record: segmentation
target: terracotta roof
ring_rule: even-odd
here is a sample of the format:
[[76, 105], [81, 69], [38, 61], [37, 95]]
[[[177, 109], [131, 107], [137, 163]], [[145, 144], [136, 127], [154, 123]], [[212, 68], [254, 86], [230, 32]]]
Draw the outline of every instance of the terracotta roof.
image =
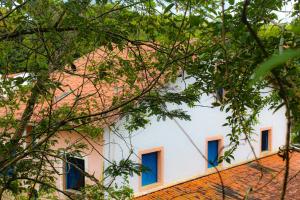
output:
[[[157, 73], [154, 73], [153, 68], [154, 61], [151, 56], [155, 52], [154, 48], [142, 45], [139, 50], [143, 57], [143, 62], [147, 64], [147, 69], [137, 71], [138, 77], [135, 81], [133, 86], [128, 85], [124, 79], [127, 77], [120, 77], [120, 75], [115, 75], [115, 70], [109, 71], [111, 77], [117, 76], [119, 78], [114, 82], [104, 81], [98, 80], [99, 74], [99, 65], [108, 65], [114, 63], [113, 67], [121, 69], [125, 68], [119, 60], [131, 62], [134, 64], [138, 64], [138, 60], [134, 59], [135, 47], [130, 47], [120, 50], [117, 47], [111, 50], [100, 48], [74, 61], [75, 70], [69, 66], [65, 66], [65, 70], [55, 72], [50, 75], [50, 79], [60, 83], [62, 85], [54, 91], [53, 90], [54, 96], [53, 102], [43, 100], [36, 105], [31, 120], [34, 121], [38, 121], [48, 115], [50, 104], [48, 103], [52, 103], [52, 109], [56, 109], [64, 105], [72, 106], [76, 99], [77, 105], [72, 109], [80, 111], [78, 112], [84, 111], [90, 114], [100, 113], [102, 111], [110, 109], [113, 105], [113, 100], [119, 99], [123, 102], [132, 98], [137, 93], [148, 87], [151, 83], [151, 81], [157, 77]], [[13, 111], [7, 108], [1, 107], [0, 112], [0, 116], [5, 116], [10, 113], [12, 113], [19, 120], [26, 106], [25, 103], [20, 103], [19, 108]], [[111, 113], [113, 115], [109, 121], [114, 121], [118, 116]], [[12, 78], [19, 74], [9, 75], [9, 78]], [[80, 93], [80, 100], [77, 98]]]
[[[244, 199], [248, 192], [248, 199], [268, 199], [272, 200], [279, 199], [282, 186], [282, 182], [284, 170], [284, 161], [277, 155], [272, 155], [259, 160], [261, 167], [254, 161], [222, 171], [221, 174], [224, 184], [226, 199]], [[179, 184], [159, 191], [135, 198], [137, 200], [179, 200], [214, 199], [222, 199], [222, 189], [218, 175], [215, 173], [200, 178]], [[300, 199], [300, 153], [298, 152], [291, 153], [290, 173], [286, 199], [291, 199], [295, 200]], [[253, 191], [249, 192], [251, 187]]]

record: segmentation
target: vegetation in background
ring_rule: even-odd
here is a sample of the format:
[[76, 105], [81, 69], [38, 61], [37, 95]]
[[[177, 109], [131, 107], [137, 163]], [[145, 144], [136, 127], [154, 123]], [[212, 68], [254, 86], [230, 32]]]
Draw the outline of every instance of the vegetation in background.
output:
[[[224, 88], [226, 92], [222, 100], [211, 105], [228, 113], [227, 122], [223, 125], [230, 127], [230, 144], [220, 161], [231, 162], [235, 149], [245, 137], [251, 146], [253, 127], [257, 122], [257, 116], [264, 107], [271, 105], [270, 109], [275, 112], [281, 108], [285, 108], [287, 120], [287, 142], [282, 151], [286, 166], [281, 199], [285, 196], [289, 165], [290, 138], [292, 134], [294, 142], [299, 142], [300, 112], [299, 24], [299, 3], [285, 0], [248, 0], [242, 1], [188, 0], [164, 1], [146, 0], [107, 1], [75, 0], [8, 0], [0, 3], [0, 72], [1, 76], [0, 105], [3, 114], [0, 119], [0, 198], [7, 193], [29, 199], [54, 191], [64, 194], [70, 198], [75, 198], [56, 187], [53, 173], [57, 173], [53, 165], [58, 160], [66, 162], [66, 155], [80, 155], [87, 146], [81, 143], [71, 144], [65, 149], [54, 150], [53, 146], [57, 143], [57, 133], [64, 130], [81, 134], [85, 137], [98, 138], [103, 132], [100, 124], [105, 123], [108, 116], [118, 115], [126, 116], [126, 127], [129, 132], [145, 127], [149, 122], [149, 117], [156, 115], [158, 119], [175, 118], [190, 120], [188, 114], [179, 109], [169, 111], [165, 109], [167, 104], [181, 104], [185, 103], [191, 107], [198, 106], [201, 95], [215, 93], [216, 88]], [[54, 73], [62, 73], [73, 74], [72, 69], [75, 60], [101, 47], [113, 55], [98, 66], [86, 69], [91, 74], [93, 84], [116, 84], [121, 79], [126, 88], [122, 98], [115, 94], [112, 105], [100, 108], [94, 103], [90, 102], [90, 106], [82, 111], [76, 102], [89, 98], [80, 93], [74, 103], [54, 109], [53, 98], [62, 85], [50, 77]], [[119, 163], [111, 162], [111, 166], [106, 170], [104, 179], [112, 179], [108, 185], [91, 174], [85, 173], [86, 177], [93, 181], [95, 185], [84, 188], [81, 194], [90, 199], [124, 199], [132, 197], [132, 191], [128, 186], [127, 177], [141, 172], [141, 166], [129, 160], [131, 155]], [[175, 91], [162, 83], [178, 80], [178, 74], [184, 72], [182, 79], [195, 79], [182, 91]], [[290, 15], [294, 18], [288, 23], [281, 23], [274, 11], [282, 11], [283, 6], [290, 2], [294, 5]], [[29, 137], [35, 138], [38, 143], [31, 143], [25, 148], [21, 145], [26, 139], [22, 134], [28, 125], [34, 125]], [[46, 102], [47, 108], [40, 111], [40, 121], [33, 120], [34, 107]], [[138, 88], [138, 83], [146, 79], [139, 76], [145, 73], [150, 76], [145, 88]], [[115, 54], [115, 50], [128, 50], [130, 59]], [[116, 185], [113, 181], [117, 177], [124, 177], [124, 185]], [[25, 72], [29, 75], [12, 78], [10, 74]], [[16, 117], [20, 107], [25, 105], [20, 118]], [[268, 95], [260, 95], [266, 88]]]

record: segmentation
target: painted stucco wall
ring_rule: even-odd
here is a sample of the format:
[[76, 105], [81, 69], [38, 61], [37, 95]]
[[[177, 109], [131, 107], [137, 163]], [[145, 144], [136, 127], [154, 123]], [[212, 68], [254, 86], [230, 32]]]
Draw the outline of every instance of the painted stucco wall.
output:
[[[106, 129], [104, 136], [104, 141], [107, 145], [104, 148], [104, 154], [107, 158], [118, 161], [122, 159], [126, 159], [130, 145], [132, 145], [135, 153], [130, 158], [138, 163], [140, 161], [139, 152], [145, 150], [159, 147], [163, 147], [164, 151], [163, 160], [163, 184], [148, 190], [141, 189], [138, 175], [130, 178], [130, 186], [133, 188], [136, 195], [140, 195], [168, 186], [203, 175], [212, 171], [207, 169], [207, 165], [205, 160], [187, 138], [184, 134], [180, 127], [176, 124], [174, 120], [166, 119], [166, 121], [158, 121], [153, 117], [150, 124], [145, 129], [141, 129], [130, 134], [124, 129], [122, 120], [116, 124], [119, 128], [118, 132]], [[210, 108], [198, 106], [191, 109], [185, 105], [178, 106], [169, 104], [168, 109], [179, 107], [188, 112], [191, 117], [191, 121], [176, 120], [184, 130], [189, 135], [200, 150], [206, 156], [207, 139], [214, 137], [223, 137], [225, 147], [229, 144], [229, 140], [226, 136], [230, 131], [230, 129], [222, 126], [226, 121], [227, 114], [221, 111], [217, 108]], [[274, 114], [266, 108], [259, 114], [259, 124], [254, 127], [256, 135], [253, 136], [252, 144], [258, 157], [263, 156], [260, 151], [260, 131], [264, 128], [272, 128], [272, 152], [276, 152], [280, 146], [284, 145], [285, 139], [285, 131], [286, 127], [284, 113], [284, 109], [279, 110]], [[241, 140], [241, 144], [234, 154], [235, 160], [231, 163], [235, 165], [255, 158], [249, 145], [245, 140]], [[209, 106], [215, 100], [213, 96], [202, 96], [199, 104]], [[182, 87], [183, 83], [178, 79], [177, 86]], [[230, 167], [228, 163], [222, 163], [223, 168]], [[104, 163], [104, 167], [108, 167], [108, 163]], [[122, 181], [117, 179], [118, 182]]]
[[[100, 180], [102, 179], [103, 165], [103, 157], [101, 156], [103, 152], [103, 143], [102, 138], [96, 139], [92, 139], [87, 136], [83, 137], [77, 133], [73, 131], [70, 132], [65, 131], [57, 133], [57, 139], [58, 143], [55, 144], [54, 149], [58, 149], [65, 148], [75, 143], [84, 143], [87, 147], [82, 154], [82, 158], [85, 162], [85, 171], [90, 174], [93, 174], [96, 178]], [[56, 177], [56, 185], [60, 190], [65, 190], [65, 184], [64, 165], [62, 161], [56, 162], [56, 168], [62, 175]], [[94, 184], [89, 178], [85, 177], [85, 184]], [[64, 200], [65, 196], [62, 194], [58, 193], [59, 197]]]

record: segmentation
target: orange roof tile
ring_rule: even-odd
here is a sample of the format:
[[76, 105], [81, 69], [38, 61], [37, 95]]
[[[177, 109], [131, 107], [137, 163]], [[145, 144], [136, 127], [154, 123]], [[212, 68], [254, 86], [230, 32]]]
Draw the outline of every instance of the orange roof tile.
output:
[[[97, 49], [74, 61], [74, 65], [76, 66], [76, 71], [72, 71], [71, 66], [65, 66], [65, 70], [53, 72], [49, 78], [61, 84], [60, 88], [56, 88], [54, 92], [54, 99], [52, 102], [42, 101], [35, 106], [33, 116], [31, 117], [31, 121], [38, 121], [48, 115], [48, 110], [50, 106], [54, 109], [60, 108], [61, 106], [66, 105], [72, 106], [72, 105], [76, 100], [76, 106], [72, 109], [80, 111], [85, 111], [91, 114], [99, 113], [113, 107], [112, 103], [115, 98], [121, 99], [124, 101], [131, 99], [135, 93], [144, 89], [150, 85], [152, 80], [156, 78], [156, 73], [152, 73], [151, 66], [155, 61], [151, 60], [149, 62], [149, 68], [147, 72], [142, 70], [139, 71], [138, 79], [134, 83], [135, 87], [129, 86], [118, 74], [118, 81], [110, 83], [103, 81], [98, 81], [98, 75], [97, 66], [111, 62], [115, 62], [117, 67], [123, 68], [122, 64], [118, 65], [119, 61], [117, 58], [120, 58], [124, 60], [135, 62], [132, 54], [137, 50], [133, 47], [129, 47], [122, 50], [116, 48], [109, 50], [102, 48]], [[144, 62], [147, 62], [147, 58], [151, 58], [150, 54], [155, 52], [154, 48], [142, 45], [139, 50], [143, 52]], [[13, 111], [15, 118], [20, 119], [26, 106], [26, 103], [20, 103], [19, 108]], [[1, 107], [0, 112], [0, 116], [5, 116], [11, 112], [11, 110]], [[112, 112], [112, 117], [109, 117], [104, 120], [113, 121], [119, 117]], [[11, 78], [18, 74], [8, 76]], [[78, 95], [80, 95], [80, 100], [78, 100]], [[122, 88], [120, 89], [116, 91], [116, 88]], [[151, 71], [151, 75], [149, 74], [149, 70]]]
[[[281, 191], [284, 171], [284, 161], [277, 154], [260, 159], [259, 164], [254, 161], [225, 170], [221, 171], [221, 175], [224, 183], [225, 199], [245, 199], [248, 193], [248, 199], [268, 199], [272, 200], [279, 199]], [[135, 200], [184, 200], [209, 199], [222, 199], [222, 188], [217, 172], [197, 179], [186, 182], [161, 190], [139, 197], [135, 198]], [[291, 152], [290, 173], [287, 191], [286, 199], [300, 200], [300, 152]]]

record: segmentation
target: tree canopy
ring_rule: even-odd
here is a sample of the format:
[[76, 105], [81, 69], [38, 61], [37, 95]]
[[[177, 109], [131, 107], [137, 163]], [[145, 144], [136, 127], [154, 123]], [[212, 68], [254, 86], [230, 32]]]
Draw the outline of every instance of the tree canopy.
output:
[[[230, 162], [241, 138], [245, 137], [250, 144], [253, 133], [253, 127], [262, 108], [268, 106], [275, 112], [284, 106], [287, 119], [286, 144], [282, 151], [286, 166], [281, 199], [284, 199], [289, 169], [290, 138], [299, 143], [300, 112], [299, 23], [299, 3], [287, 0], [250, 0], [240, 1], [188, 0], [165, 1], [155, 0], [127, 0], [121, 1], [93, 0], [7, 0], [0, 3], [0, 72], [1, 78], [0, 99], [1, 125], [0, 140], [0, 200], [4, 193], [9, 193], [29, 199], [48, 194], [50, 190], [69, 195], [55, 186], [52, 173], [56, 173], [54, 163], [58, 160], [66, 161], [66, 154], [79, 155], [86, 147], [82, 144], [74, 144], [65, 149], [52, 149], [58, 141], [57, 133], [61, 131], [72, 131], [95, 140], [102, 134], [104, 126], [112, 126], [116, 118], [126, 116], [126, 127], [129, 132], [145, 127], [152, 115], [160, 119], [170, 118], [191, 119], [182, 109], [166, 110], [166, 104], [186, 104], [191, 107], [197, 106], [200, 95], [215, 93], [217, 89], [222, 88], [226, 91], [224, 98], [211, 105], [231, 114], [224, 125], [230, 127], [230, 147], [224, 154], [220, 161]], [[91, 199], [102, 199], [105, 193], [115, 199], [131, 198], [132, 192], [126, 183], [126, 178], [134, 173], [139, 174], [143, 169], [128, 158], [118, 163], [112, 162], [111, 167], [106, 170], [104, 179], [110, 177], [124, 176], [125, 182], [123, 186], [105, 185], [91, 174], [84, 174], [96, 184], [84, 188], [82, 194]], [[183, 80], [194, 79], [193, 83], [189, 84], [183, 91], [175, 91], [167, 87], [167, 83], [174, 82], [180, 76]], [[277, 15], [288, 4], [292, 5], [289, 22], [281, 22]], [[31, 125], [30, 137], [34, 139], [25, 148], [22, 144], [28, 136], [22, 134]], [[76, 85], [70, 84], [68, 76], [76, 77], [73, 81]], [[260, 94], [266, 87], [268, 95]], [[85, 92], [86, 87], [94, 89]]]

